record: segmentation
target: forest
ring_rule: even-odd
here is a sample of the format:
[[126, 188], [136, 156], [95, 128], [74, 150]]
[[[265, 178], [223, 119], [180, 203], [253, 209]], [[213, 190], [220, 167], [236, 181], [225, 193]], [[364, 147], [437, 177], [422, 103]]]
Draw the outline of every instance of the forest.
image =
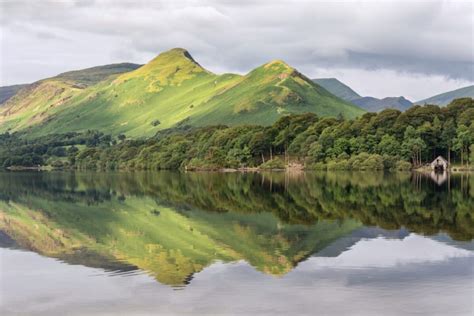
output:
[[154, 136], [146, 139], [128, 139], [125, 134], [114, 137], [98, 131], [90, 131], [79, 133], [53, 134], [34, 138], [24, 133], [0, 133], [0, 165], [4, 168], [49, 166], [51, 168], [105, 170], [159, 170], [164, 169], [215, 170], [225, 168], [243, 168], [282, 169], [290, 165], [298, 165], [306, 169], [353, 170], [409, 169], [419, 167], [440, 155], [461, 168], [470, 168], [474, 162], [474, 100], [470, 98], [456, 99], [445, 107], [432, 105], [414, 106], [404, 112], [389, 108], [378, 113], [367, 113], [355, 119], [346, 119], [341, 115], [337, 117], [319, 117], [313, 113], [284, 116], [270, 126], [243, 125], [230, 127], [222, 125], [202, 127], [191, 127], [184, 124], [173, 128], [160, 131]]

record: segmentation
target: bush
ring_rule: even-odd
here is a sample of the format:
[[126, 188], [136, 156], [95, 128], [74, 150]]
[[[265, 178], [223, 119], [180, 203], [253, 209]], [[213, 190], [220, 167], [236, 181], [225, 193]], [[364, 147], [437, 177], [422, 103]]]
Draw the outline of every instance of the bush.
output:
[[384, 170], [384, 161], [383, 157], [377, 154], [360, 153], [359, 155], [353, 156], [349, 159], [347, 169], [354, 170]]
[[217, 170], [222, 168], [223, 167], [206, 160], [197, 158], [193, 158], [186, 164], [184, 164], [184, 167], [188, 170]]
[[366, 159], [367, 160], [369, 158], [369, 154], [364, 152], [357, 155], [353, 156], [349, 159], [350, 168], [353, 170], [362, 170], [362, 165]]
[[316, 162], [318, 163], [315, 163], [311, 165], [311, 169], [318, 170], [327, 170], [327, 165], [321, 162]]
[[391, 170], [395, 169], [396, 165], [396, 164], [399, 160], [399, 157], [395, 156], [385, 155], [383, 155], [383, 159], [384, 169], [389, 170]]
[[348, 160], [341, 160], [339, 161], [329, 161], [326, 166], [328, 170], [350, 170], [351, 167]]
[[361, 170], [383, 170], [384, 168], [384, 162], [383, 157], [377, 154], [372, 154], [374, 155], [369, 155], [369, 158], [361, 163]]
[[59, 160], [56, 160], [52, 161], [50, 165], [55, 169], [61, 169], [65, 167], [63, 162]]
[[402, 160], [398, 160], [400, 161], [397, 161], [394, 168], [395, 170], [404, 171], [411, 170], [412, 168], [411, 162], [410, 164], [409, 162]]
[[262, 169], [285, 169], [285, 165], [284, 161], [277, 157], [271, 160], [266, 161], [266, 162], [261, 164], [260, 167]]

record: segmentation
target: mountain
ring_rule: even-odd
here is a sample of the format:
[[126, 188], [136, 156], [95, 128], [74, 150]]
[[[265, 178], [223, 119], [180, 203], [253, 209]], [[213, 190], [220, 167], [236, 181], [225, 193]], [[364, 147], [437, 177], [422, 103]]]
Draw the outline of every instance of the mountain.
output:
[[18, 84], [20, 85], [16, 85], [6, 86], [0, 87], [0, 107], [9, 99], [13, 96], [21, 89], [29, 85], [27, 84]]
[[445, 106], [455, 99], [460, 98], [469, 97], [474, 98], [474, 85], [470, 85], [472, 86], [469, 86], [458, 89], [440, 94], [431, 97], [423, 100], [417, 101], [416, 104], [421, 104], [419, 105], [428, 104], [432, 104]]
[[102, 81], [122, 73], [137, 69], [140, 65], [128, 63], [121, 63], [95, 67], [76, 71], [66, 72], [54, 77], [41, 80], [25, 86], [21, 88], [10, 98], [5, 102], [0, 110], [0, 131], [12, 130], [17, 131], [44, 121], [50, 118], [50, 114], [57, 108], [65, 104], [74, 97], [78, 95], [89, 87], [93, 86]]
[[148, 63], [137, 69], [111, 77], [101, 77], [90, 81], [88, 76], [78, 76], [77, 72], [71, 77], [64, 74], [35, 84], [21, 91], [14, 97], [8, 101], [0, 112], [0, 130], [28, 130], [36, 135], [69, 131], [80, 131], [95, 129], [116, 135], [122, 133], [135, 137], [154, 135], [158, 130], [184, 124], [199, 126], [221, 124], [271, 124], [284, 114], [312, 112], [324, 116], [336, 116], [340, 114], [351, 118], [365, 113], [360, 108], [336, 97], [282, 61], [272, 61], [253, 70], [246, 75], [227, 74], [217, 75], [205, 69], [184, 49], [177, 48], [162, 53]]
[[333, 94], [344, 100], [349, 101], [361, 98], [361, 96], [348, 86], [335, 78], [321, 78], [319, 79], [313, 79], [313, 81], [327, 90]]
[[389, 108], [397, 109], [401, 111], [404, 111], [411, 107], [413, 103], [402, 96], [398, 97], [387, 97], [382, 99], [378, 99], [373, 97], [363, 97], [350, 101], [354, 104], [370, 112], [377, 112]]
[[321, 78], [312, 80], [336, 96], [370, 112], [377, 112], [388, 108], [392, 108], [404, 111], [414, 104], [402, 96], [398, 97], [388, 97], [381, 99], [368, 96], [364, 97], [361, 96], [348, 86], [335, 78]]
[[295, 69], [282, 61], [276, 60], [263, 65], [253, 70], [248, 74], [239, 78], [217, 95], [211, 98], [205, 105], [207, 109], [192, 118], [196, 125], [208, 125], [212, 120], [232, 125], [241, 124], [259, 124], [270, 125], [283, 115], [291, 113], [299, 113], [312, 112], [324, 116], [336, 116], [340, 113], [348, 117], [354, 117], [362, 113], [360, 109], [336, 97], [314, 83]]

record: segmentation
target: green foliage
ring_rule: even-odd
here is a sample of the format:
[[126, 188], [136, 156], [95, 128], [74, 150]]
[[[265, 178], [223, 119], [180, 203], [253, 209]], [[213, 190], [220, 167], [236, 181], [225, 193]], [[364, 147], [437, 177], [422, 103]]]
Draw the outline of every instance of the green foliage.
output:
[[471, 144], [470, 149], [470, 155], [469, 160], [471, 165], [474, 165], [474, 144]]
[[396, 139], [394, 135], [392, 135], [384, 134], [380, 142], [377, 146], [377, 152], [378, 152], [384, 155], [396, 156], [400, 154], [401, 146], [397, 139]]
[[[0, 166], [6, 168], [14, 166], [33, 167], [44, 165], [51, 157], [56, 158], [75, 158], [77, 156], [81, 159], [88, 159], [93, 164], [88, 164], [89, 167], [95, 168], [95, 163], [93, 154], [97, 151], [96, 147], [100, 146], [107, 147], [111, 145], [111, 137], [102, 133], [94, 131], [88, 131], [81, 134], [76, 133], [56, 134], [50, 135], [32, 140], [23, 138], [18, 134], [9, 134], [11, 133], [0, 134]], [[87, 149], [79, 153], [78, 148], [72, 145], [88, 146]], [[59, 167], [59, 163], [55, 163], [55, 167]]]
[[401, 160], [396, 162], [394, 169], [400, 171], [407, 171], [411, 169], [412, 167], [410, 163], [406, 161]]
[[469, 154], [469, 150], [474, 141], [474, 128], [472, 123], [469, 129], [466, 125], [458, 125], [456, 132], [456, 137], [454, 140], [453, 148], [459, 151], [461, 155], [461, 164], [468, 160]]
[[427, 147], [425, 143], [421, 137], [420, 137], [418, 132], [412, 126], [408, 126], [405, 131], [402, 146], [402, 150], [404, 157], [410, 157], [412, 161], [413, 165], [417, 166], [421, 165], [422, 161], [421, 155], [423, 150]]
[[269, 160], [264, 163], [263, 162], [260, 166], [261, 169], [285, 169], [285, 167], [286, 167], [284, 162], [281, 158], [277, 157], [276, 158]]

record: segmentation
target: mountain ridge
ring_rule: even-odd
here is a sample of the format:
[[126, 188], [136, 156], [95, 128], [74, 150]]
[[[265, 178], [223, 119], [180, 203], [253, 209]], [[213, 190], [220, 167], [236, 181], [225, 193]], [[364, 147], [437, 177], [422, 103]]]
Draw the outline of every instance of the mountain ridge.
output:
[[12, 97], [20, 90], [23, 88], [27, 87], [29, 84], [17, 84], [15, 85], [5, 86], [1, 86], [0, 89], [0, 107], [7, 101]]
[[438, 94], [428, 98], [416, 102], [414, 103], [419, 105], [426, 104], [432, 104], [445, 106], [455, 99], [459, 98], [468, 97], [474, 98], [474, 85], [468, 86]]
[[320, 85], [331, 93], [341, 98], [370, 112], [378, 112], [390, 108], [397, 109], [401, 111], [404, 111], [414, 104], [403, 96], [395, 97], [386, 97], [381, 99], [369, 96], [362, 96], [360, 95], [347, 85], [335, 78], [320, 78], [318, 79], [313, 79], [314, 82]]
[[320, 85], [327, 90], [337, 96], [347, 101], [349, 101], [363, 97], [360, 95], [347, 85], [335, 78], [319, 78], [317, 79], [313, 79], [314, 82]]
[[352, 100], [352, 104], [353, 103], [365, 109], [370, 112], [377, 112], [382, 110], [391, 108], [399, 110], [404, 111], [411, 107], [413, 103], [402, 96], [397, 97], [387, 97], [380, 99], [373, 97], [362, 97], [358, 99]]
[[[69, 131], [80, 131], [95, 129], [113, 134], [124, 133], [132, 137], [151, 136], [161, 129], [168, 128], [181, 124], [200, 126], [220, 124], [254, 124], [269, 125], [285, 114], [310, 112], [325, 116], [336, 116], [340, 114], [350, 118], [363, 114], [363, 110], [331, 94], [298, 71], [281, 60], [273, 60], [254, 69], [245, 75], [227, 74], [217, 75], [202, 67], [186, 49], [176, 48], [161, 53], [145, 65], [98, 80], [89, 85], [83, 86], [69, 82], [67, 76], [56, 76], [46, 82], [51, 86], [37, 88], [36, 93], [13, 97], [0, 112], [0, 130], [18, 131], [23, 130], [40, 135]], [[20, 108], [23, 112], [13, 111]]]

